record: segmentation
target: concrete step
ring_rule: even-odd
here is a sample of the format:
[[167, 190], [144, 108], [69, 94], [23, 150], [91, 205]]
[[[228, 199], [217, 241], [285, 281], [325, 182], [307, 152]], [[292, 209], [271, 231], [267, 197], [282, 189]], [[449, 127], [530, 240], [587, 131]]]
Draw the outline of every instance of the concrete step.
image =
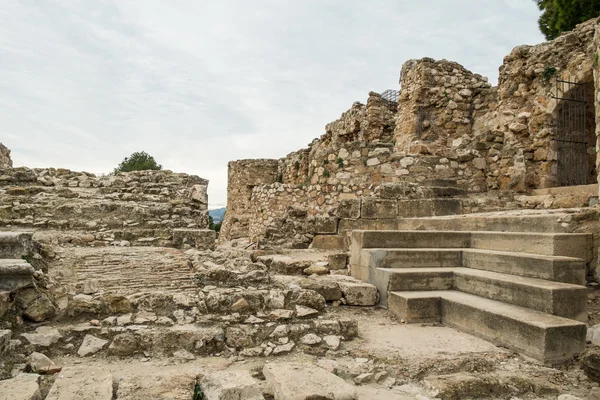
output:
[[520, 252], [581, 258], [587, 262], [591, 260], [592, 234], [574, 234], [552, 233], [473, 231], [424, 231], [418, 230], [360, 231], [352, 232], [352, 247], [369, 248], [468, 248]]
[[526, 277], [544, 279], [557, 282], [568, 283], [578, 285], [586, 285], [586, 262], [580, 258], [523, 253], [516, 253], [508, 251], [503, 251], [472, 249], [464, 249], [462, 252], [462, 266], [470, 268]]
[[438, 230], [461, 231], [487, 231], [520, 232], [570, 233], [580, 226], [581, 221], [598, 219], [590, 208], [570, 208], [571, 209], [502, 211], [486, 213], [478, 213], [457, 215], [398, 219], [396, 223], [396, 229], [405, 230]]
[[370, 270], [377, 268], [408, 268], [431, 267], [464, 267], [527, 277], [544, 279], [559, 282], [581, 285], [586, 285], [586, 263], [579, 258], [522, 253], [502, 251], [475, 249], [364, 249], [361, 253], [361, 259]]
[[[522, 277], [468, 268], [410, 268], [406, 269], [388, 269], [387, 291], [415, 291], [448, 290], [454, 289], [463, 292], [524, 307], [551, 314], [580, 321], [587, 322], [587, 289], [583, 286], [555, 282], [539, 279]], [[381, 292], [382, 298], [386, 294]]]
[[551, 363], [570, 359], [584, 350], [586, 341], [586, 325], [583, 323], [518, 306], [456, 291], [421, 291], [417, 292], [390, 292], [389, 308], [397, 317], [408, 323], [438, 322], [443, 323], [463, 331], [517, 351], [541, 361]]
[[588, 262], [592, 261], [593, 255], [593, 236], [590, 234], [582, 234], [572, 233], [568, 234], [560, 233], [550, 233], [496, 232], [483, 231], [479, 232], [471, 232], [470, 248], [492, 250], [529, 253], [553, 256], [576, 257]]

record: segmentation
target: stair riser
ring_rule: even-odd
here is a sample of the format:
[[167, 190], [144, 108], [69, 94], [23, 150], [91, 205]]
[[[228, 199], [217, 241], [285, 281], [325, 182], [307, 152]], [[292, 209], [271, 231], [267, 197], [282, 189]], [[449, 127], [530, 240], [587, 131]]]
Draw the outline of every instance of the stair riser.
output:
[[462, 264], [464, 267], [495, 272], [527, 277], [543, 279], [559, 282], [582, 285], [586, 285], [586, 264], [582, 261], [568, 261], [546, 260], [535, 258], [522, 257], [509, 255], [491, 254], [466, 250], [462, 254]]
[[385, 256], [381, 260], [378, 267], [383, 268], [410, 268], [433, 267], [456, 267], [462, 265], [462, 252], [459, 250], [443, 250], [411, 251], [405, 251], [399, 250], [387, 251]]
[[421, 231], [417, 232], [413, 231], [359, 231], [352, 234], [352, 247], [361, 249], [378, 248], [468, 248], [470, 241], [470, 232], [435, 232]]
[[470, 305], [452, 301], [439, 297], [431, 297], [408, 299], [391, 292], [389, 302], [389, 310], [399, 319], [403, 320], [407, 323], [431, 323], [440, 322], [495, 343], [512, 349], [544, 362], [558, 362], [570, 359], [585, 349], [586, 328], [584, 324], [576, 324], [543, 328], [499, 314], [477, 308]]
[[388, 308], [398, 319], [407, 323], [440, 323], [442, 314], [441, 311], [441, 298], [436, 298], [408, 299], [398, 296], [391, 295], [388, 300]]
[[454, 273], [450, 271], [446, 273], [426, 273], [418, 272], [414, 273], [406, 272], [401, 274], [393, 273], [390, 276], [388, 286], [388, 292], [395, 291], [419, 291], [442, 290], [449, 290], [453, 289]]
[[571, 358], [582, 352], [585, 348], [586, 325], [578, 325], [548, 328], [544, 329], [500, 315], [485, 311], [463, 304], [442, 300], [441, 305], [442, 314], [444, 323], [466, 332], [490, 341], [507, 347], [544, 362], [556, 362]]
[[552, 290], [520, 284], [513, 282], [499, 281], [456, 273], [454, 277], [454, 289], [478, 296], [511, 304], [583, 322], [587, 322], [587, 292], [586, 288], [576, 289], [564, 289]]
[[387, 292], [402, 291], [419, 291], [456, 290], [486, 298], [511, 304], [587, 323], [587, 288], [580, 287], [554, 289], [536, 286], [519, 282], [494, 279], [457, 272], [451, 269], [446, 272], [413, 272], [409, 269], [400, 273], [389, 271]]
[[557, 282], [586, 285], [586, 264], [582, 261], [567, 259], [552, 259], [547, 256], [540, 256], [518, 255], [497, 253], [493, 250], [463, 249], [418, 250], [400, 249], [362, 249], [360, 260], [363, 264], [363, 276], [353, 275], [362, 279], [368, 279], [369, 271], [376, 268], [412, 268], [435, 267], [463, 267], [526, 277], [544, 279]]
[[397, 225], [396, 229], [403, 230], [435, 230], [458, 231], [487, 231], [510, 232], [524, 232], [569, 233], [573, 231], [574, 226], [578, 225], [577, 221], [572, 220], [568, 223], [561, 222], [561, 217], [556, 215], [535, 215], [527, 216], [470, 216], [466, 217], [462, 216], [458, 216], [455, 218], [409, 218], [399, 219]]
[[579, 258], [587, 262], [592, 260], [593, 255], [591, 250], [593, 245], [591, 236], [583, 234], [553, 235], [531, 235], [515, 233], [489, 232], [471, 232], [470, 248], [502, 251], [519, 252], [555, 256], [562, 256]]

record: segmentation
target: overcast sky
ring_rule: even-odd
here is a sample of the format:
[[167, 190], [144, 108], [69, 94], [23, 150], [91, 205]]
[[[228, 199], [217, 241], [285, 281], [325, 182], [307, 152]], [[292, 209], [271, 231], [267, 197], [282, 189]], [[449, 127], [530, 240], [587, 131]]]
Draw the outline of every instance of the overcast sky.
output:
[[304, 146], [323, 133], [325, 124], [335, 119], [355, 101], [365, 101], [369, 90], [397, 89], [400, 67], [407, 59], [427, 57], [457, 61], [496, 84], [498, 68], [504, 56], [519, 44], [535, 44], [544, 40], [537, 28], [538, 10], [532, 0], [166, 0], [4, 0], [0, 2], [0, 141], [11, 149], [15, 166], [66, 168], [106, 174], [130, 153], [143, 150], [154, 156], [165, 168], [199, 175], [210, 180], [209, 195], [211, 208], [226, 204], [227, 161], [246, 158], [279, 158]]

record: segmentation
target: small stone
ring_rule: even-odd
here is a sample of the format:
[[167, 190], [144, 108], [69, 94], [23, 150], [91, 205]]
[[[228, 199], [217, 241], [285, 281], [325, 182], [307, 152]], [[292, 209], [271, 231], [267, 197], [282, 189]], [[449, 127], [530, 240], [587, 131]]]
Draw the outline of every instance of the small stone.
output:
[[90, 325], [95, 326], [100, 326], [100, 321], [96, 319], [90, 321]]
[[234, 303], [231, 307], [231, 311], [234, 312], [242, 312], [247, 311], [250, 307], [248, 303], [244, 298], [240, 298], [239, 300]]
[[584, 400], [579, 397], [574, 396], [569, 394], [563, 394], [559, 396], [557, 400]]
[[309, 333], [301, 338], [300, 341], [302, 344], [309, 345], [314, 345], [318, 344], [322, 342], [322, 339], [318, 336], [312, 333]]
[[173, 320], [168, 317], [164, 316], [162, 316], [157, 318], [156, 323], [157, 324], [159, 325], [172, 326], [175, 324]]
[[288, 336], [290, 331], [289, 327], [286, 325], [278, 325], [271, 334], [270, 337], [274, 337], [275, 338]]
[[128, 325], [132, 323], [133, 315], [129, 313], [130, 314], [125, 314], [117, 317], [116, 320], [116, 324], [119, 326], [123, 326]]
[[37, 352], [33, 352], [28, 358], [29, 364], [31, 367], [33, 372], [40, 373], [38, 372], [43, 372], [51, 368], [51, 367], [55, 367], [55, 363], [45, 355]]
[[85, 336], [83, 341], [77, 353], [80, 357], [84, 357], [89, 355], [94, 354], [103, 349], [108, 343], [108, 341], [96, 337], [89, 334]]
[[273, 351], [273, 354], [277, 355], [280, 354], [288, 353], [295, 347], [295, 343], [291, 341], [287, 344], [275, 347]]
[[117, 322], [117, 318], [112, 316], [110, 317], [108, 317], [103, 320], [102, 321], [102, 325], [115, 326]]
[[263, 352], [264, 349], [260, 346], [249, 348], [248, 348], [241, 351], [240, 354], [241, 355], [245, 357], [256, 357], [260, 356]]
[[281, 344], [285, 344], [289, 343], [289, 340], [291, 340], [287, 337], [281, 337], [283, 338], [279, 338], [278, 341]]
[[299, 305], [295, 305], [296, 311], [296, 316], [299, 318], [305, 317], [318, 314], [318, 311], [312, 308]]
[[370, 381], [371, 381], [374, 376], [374, 374], [372, 373], [363, 373], [354, 378], [354, 383], [358, 385], [361, 385]]
[[303, 270], [304, 274], [309, 275], [314, 275], [312, 274], [319, 275], [325, 275], [329, 274], [329, 269], [326, 267], [314, 265]]
[[173, 356], [176, 358], [184, 360], [195, 360], [195, 355], [184, 349], [180, 350], [179, 350], [173, 353]]
[[62, 337], [60, 333], [56, 328], [50, 327], [38, 327], [34, 333], [25, 333], [21, 335], [31, 344], [43, 347], [48, 347], [58, 342]]
[[333, 350], [337, 350], [339, 348], [340, 344], [340, 340], [338, 336], [330, 335], [326, 335], [323, 339], [328, 347]]
[[380, 382], [388, 376], [388, 375], [387, 371], [382, 371], [374, 375], [374, 381], [379, 383]]
[[94, 279], [89, 279], [84, 282], [83, 293], [87, 295], [96, 294], [99, 290], [99, 285], [98, 280]]
[[249, 324], [259, 324], [264, 322], [264, 320], [251, 315], [244, 321], [244, 323]]
[[293, 311], [291, 310], [281, 309], [271, 310], [270, 317], [272, 319], [278, 319], [276, 320], [283, 319], [289, 319], [293, 317]]

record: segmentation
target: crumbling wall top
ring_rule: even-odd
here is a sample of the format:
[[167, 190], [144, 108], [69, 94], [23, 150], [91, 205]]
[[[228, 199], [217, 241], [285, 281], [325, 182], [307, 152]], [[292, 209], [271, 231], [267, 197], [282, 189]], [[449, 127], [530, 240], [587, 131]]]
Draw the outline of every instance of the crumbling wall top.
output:
[[8, 148], [1, 143], [0, 144], [0, 168], [11, 168], [13, 164], [10, 156], [11, 152]]

